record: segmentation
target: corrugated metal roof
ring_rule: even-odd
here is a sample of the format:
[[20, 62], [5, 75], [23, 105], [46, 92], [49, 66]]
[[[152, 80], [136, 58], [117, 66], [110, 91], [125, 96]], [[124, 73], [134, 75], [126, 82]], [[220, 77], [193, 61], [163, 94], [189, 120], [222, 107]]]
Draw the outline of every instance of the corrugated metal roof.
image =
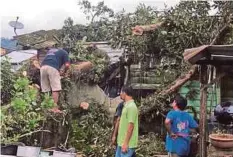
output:
[[42, 43], [46, 41], [56, 41], [55, 37], [60, 35], [61, 30], [50, 30], [46, 31], [44, 30], [41, 30], [27, 34], [20, 35], [16, 36], [14, 36], [14, 39], [17, 39], [19, 43], [20, 44], [26, 46], [24, 45], [28, 45], [32, 46], [37, 44]]
[[107, 44], [103, 44], [101, 45], [96, 45], [98, 49], [102, 50], [102, 51], [106, 52], [110, 59], [111, 64], [115, 63], [121, 60], [118, 59], [122, 56], [123, 52], [123, 49], [115, 49], [111, 48], [111, 46]]
[[52, 47], [57, 44], [55, 41], [49, 40], [50, 41], [45, 41], [41, 43], [34, 45], [33, 48], [38, 49], [44, 48], [48, 48]]
[[10, 63], [15, 63], [17, 64], [30, 59], [31, 58], [37, 55], [37, 50], [22, 50], [20, 51], [14, 51], [10, 53], [9, 53], [6, 55], [2, 57], [1, 58], [1, 59], [5, 59], [5, 57], [9, 57], [10, 59]]

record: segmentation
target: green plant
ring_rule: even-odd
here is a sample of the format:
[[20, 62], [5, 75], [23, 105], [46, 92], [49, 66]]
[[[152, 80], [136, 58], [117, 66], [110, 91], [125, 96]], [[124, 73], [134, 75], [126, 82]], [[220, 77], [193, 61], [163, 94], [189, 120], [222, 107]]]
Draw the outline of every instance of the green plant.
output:
[[13, 87], [16, 78], [14, 74], [11, 69], [11, 66], [10, 59], [8, 58], [1, 60], [1, 88], [0, 86], [1, 90], [1, 105], [9, 103], [14, 94], [14, 85]]
[[111, 131], [111, 130], [107, 113], [100, 104], [93, 102], [91, 103], [90, 104], [90, 108], [86, 111], [80, 111], [80, 113], [73, 118], [76, 119], [72, 121], [72, 128], [71, 137], [69, 140], [71, 145], [73, 146], [84, 154], [88, 156], [94, 156], [98, 157], [109, 156], [113, 156], [114, 152], [109, 146]]
[[153, 156], [157, 155], [161, 154], [160, 155], [164, 153], [165, 151], [166, 153], [165, 148], [165, 143], [160, 136], [154, 133], [147, 133], [149, 134], [140, 136], [139, 142], [140, 140], [139, 146], [136, 150], [137, 156], [143, 157], [146, 156]]
[[89, 72], [85, 73], [82, 73], [80, 77], [82, 81], [93, 84], [98, 84], [100, 81], [104, 76], [103, 74], [104, 72], [107, 68], [109, 64], [110, 59], [106, 53], [100, 50], [95, 48], [86, 47], [82, 44], [84, 43], [80, 41], [78, 43], [77, 41], [76, 47], [75, 47], [73, 52], [72, 52], [71, 56], [74, 62], [78, 61], [79, 60], [89, 61], [93, 64], [92, 68]]
[[47, 93], [48, 94], [44, 94], [43, 97], [41, 104], [41, 108], [44, 109], [48, 109], [54, 107], [55, 104], [54, 103], [53, 99], [51, 99], [51, 96]]
[[53, 106], [53, 102], [51, 98], [47, 96], [46, 96], [42, 100], [42, 102], [40, 106], [38, 89], [31, 85], [30, 86], [30, 81], [25, 77], [18, 77], [14, 84], [15, 93], [10, 104], [7, 105], [2, 107], [1, 114], [1, 135], [2, 143], [6, 144], [9, 143], [24, 140], [28, 137], [34, 132], [36, 132], [41, 129], [40, 123], [44, 120], [45, 120], [44, 110], [49, 108]]

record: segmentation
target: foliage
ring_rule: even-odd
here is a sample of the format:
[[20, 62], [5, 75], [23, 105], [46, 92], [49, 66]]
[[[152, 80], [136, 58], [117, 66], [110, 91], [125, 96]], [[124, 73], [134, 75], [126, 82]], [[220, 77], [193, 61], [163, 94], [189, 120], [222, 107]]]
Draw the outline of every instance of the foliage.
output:
[[[72, 125], [72, 129], [71, 138], [69, 139], [70, 143], [69, 144], [73, 146], [78, 150], [87, 156], [103, 157], [106, 156], [114, 156], [114, 148], [109, 147], [110, 141], [111, 129], [110, 127], [108, 113], [104, 110], [100, 104], [92, 103], [90, 104], [91, 108], [87, 111], [81, 111], [74, 119]], [[148, 134], [140, 136], [139, 145], [138, 149], [136, 151], [138, 156], [151, 156], [157, 153], [161, 153], [165, 151], [164, 144], [159, 136], [153, 133]], [[156, 142], [150, 142], [152, 141], [158, 141]]]
[[87, 0], [82, 0], [78, 2], [81, 10], [82, 9], [84, 14], [86, 15], [86, 19], [90, 21], [90, 22], [87, 27], [87, 41], [103, 41], [108, 40], [107, 34], [109, 30], [108, 27], [110, 23], [111, 19], [114, 15], [114, 11], [106, 5], [105, 6], [104, 1], [98, 2], [97, 5], [93, 5], [92, 3]]
[[[205, 44], [227, 44], [232, 43], [232, 2], [222, 2], [216, 1], [212, 3], [204, 1], [196, 1], [180, 2], [177, 6], [160, 11], [142, 4], [132, 13], [126, 13], [124, 10], [114, 14], [114, 16], [108, 19], [110, 10], [101, 2], [94, 6], [88, 1], [84, 0], [79, 3], [90, 22], [86, 28], [86, 35], [87, 41], [96, 41], [111, 40], [111, 45], [115, 48], [125, 48], [125, 56], [129, 57], [129, 64], [141, 62], [146, 63], [146, 54], [153, 54], [155, 68], [164, 76], [160, 87], [156, 93], [142, 100], [140, 109], [141, 113], [148, 108], [151, 109], [149, 113], [140, 117], [146, 122], [152, 117], [157, 115], [161, 112], [167, 112], [168, 106], [174, 94], [162, 96], [157, 93], [162, 90], [173, 82], [179, 76], [186, 72], [190, 67], [184, 62], [182, 54], [184, 49], [199, 46]], [[97, 105], [92, 105], [94, 108], [77, 116], [77, 121], [72, 122], [72, 133], [70, 139], [70, 144], [76, 147], [88, 156], [110, 156], [112, 155], [108, 148], [108, 135], [110, 135], [110, 129], [106, 122], [106, 117], [102, 115], [103, 110], [100, 111], [101, 107]], [[73, 48], [72, 53], [74, 61], [78, 61], [78, 59], [91, 60], [94, 65], [94, 73], [86, 75], [87, 79], [97, 83], [102, 74], [102, 69], [107, 63], [95, 54], [93, 50], [89, 50], [84, 47], [82, 42], [78, 42], [79, 39], [72, 34], [74, 26], [72, 20], [67, 20], [64, 29], [68, 31], [70, 35], [71, 47]], [[157, 147], [163, 150], [163, 146], [160, 142], [156, 143], [148, 142], [151, 141], [156, 141], [157, 137], [149, 133], [148, 137], [144, 137], [140, 140], [141, 144], [137, 151], [139, 155], [149, 156], [153, 155], [154, 147]], [[157, 23], [158, 22], [163, 22], [162, 26], [158, 29], [144, 34], [141, 36], [133, 36], [131, 28], [137, 25], [145, 25]], [[214, 7], [218, 12], [211, 17], [209, 13]], [[142, 140], [145, 138], [150, 140]], [[221, 30], [224, 29], [223, 33]]]
[[[129, 13], [121, 12], [116, 15], [113, 21], [114, 28], [111, 34], [111, 40], [113, 47], [122, 47], [126, 48], [126, 56], [132, 56], [128, 60], [134, 63], [142, 63], [147, 64], [145, 55], [152, 54], [154, 59], [154, 64], [156, 69], [166, 73], [162, 74], [167, 79], [164, 79], [157, 93], [149, 96], [142, 101], [142, 106], [141, 110], [144, 110], [150, 106], [154, 106], [154, 110], [156, 108], [161, 111], [165, 111], [169, 108], [166, 103], [169, 102], [172, 96], [158, 96], [158, 93], [173, 82], [178, 77], [187, 72], [190, 67], [184, 62], [182, 54], [186, 48], [196, 47], [205, 44], [226, 44], [232, 41], [232, 23], [232, 2], [225, 2], [221, 3], [215, 2], [212, 4], [205, 1], [190, 1], [186, 2], [180, 2], [176, 7], [168, 8], [161, 12], [149, 7], [146, 7], [142, 5], [138, 7], [134, 13]], [[152, 24], [159, 22], [163, 22], [162, 26], [156, 30], [146, 33], [141, 36], [133, 36], [131, 28], [137, 25], [143, 25]], [[209, 13], [214, 6], [217, 11], [216, 15], [210, 16]], [[224, 31], [220, 31], [225, 27]]]
[[[111, 30], [111, 42], [113, 47], [128, 47], [133, 49], [132, 52], [134, 52], [139, 53], [146, 52], [142, 49], [149, 43], [147, 43], [149, 40], [148, 36], [144, 37], [146, 36], [134, 37], [132, 34], [132, 30], [131, 28], [137, 25], [143, 25], [155, 23], [157, 22], [157, 11], [153, 9], [154, 8], [148, 6], [148, 7], [143, 4], [140, 4], [136, 9], [136, 11], [132, 13], [126, 13], [124, 9], [120, 12], [116, 13], [110, 30]], [[144, 40], [148, 40], [148, 41], [144, 41]]]
[[64, 21], [64, 25], [62, 29], [62, 37], [61, 35], [63, 47], [70, 49], [72, 51], [73, 49], [71, 48], [74, 48], [77, 41], [77, 40], [81, 40], [85, 35], [86, 37], [86, 28], [87, 30], [86, 26], [82, 25], [74, 25], [74, 21], [69, 17]]
[[149, 156], [160, 155], [165, 152], [165, 147], [163, 146], [165, 146], [164, 142], [163, 142], [161, 137], [160, 137], [154, 133], [147, 133], [149, 134], [140, 136], [139, 141], [140, 141], [139, 146], [136, 150], [137, 156], [143, 157], [145, 156]]
[[108, 113], [105, 111], [101, 105], [94, 102], [90, 104], [90, 108], [86, 111], [81, 111], [74, 119], [72, 123], [72, 129], [71, 138], [69, 139], [70, 143], [70, 145], [74, 146], [75, 148], [87, 156], [94, 156], [98, 157], [107, 156], [113, 156], [113, 151], [109, 146], [110, 141], [111, 129], [109, 125]]
[[95, 47], [84, 47], [83, 42], [77, 42], [76, 47], [75, 47], [71, 57], [73, 61], [73, 62], [77, 62], [80, 60], [86, 61], [90, 61], [93, 65], [92, 67], [94, 67], [87, 73], [82, 73], [80, 77], [81, 77], [81, 80], [91, 84], [96, 83], [98, 84], [103, 77], [104, 76], [103, 73], [104, 71], [108, 66], [110, 60], [106, 53], [100, 50]]
[[[232, 12], [232, 2], [224, 2], [225, 5], [219, 5], [216, 1], [212, 6], [209, 2], [203, 1], [190, 1], [188, 2], [181, 2], [175, 7], [167, 10], [160, 14], [159, 13], [159, 17], [164, 23], [162, 27], [158, 31], [157, 41], [161, 48], [165, 50], [166, 53], [161, 53], [161, 58], [165, 57], [171, 61], [174, 61], [174, 64], [169, 64], [165, 67], [167, 71], [171, 71], [176, 73], [177, 75], [170, 81], [164, 84], [163, 87], [169, 86], [168, 85], [179, 76], [186, 72], [189, 67], [183, 60], [182, 54], [186, 48], [190, 48], [199, 46], [205, 44], [227, 44], [229, 39], [227, 39], [224, 37], [233, 31], [229, 29], [232, 28], [230, 18], [233, 14], [229, 12], [229, 8]], [[165, 104], [163, 106], [168, 109], [166, 104], [167, 100], [161, 102], [157, 93], [152, 96], [148, 97], [143, 103], [145, 108], [152, 106], [157, 106], [157, 109], [161, 109], [161, 104]], [[217, 10], [216, 15], [210, 16], [209, 13], [214, 6]], [[226, 28], [223, 32], [219, 31], [226, 26]], [[222, 11], [226, 9], [226, 12]]]
[[3, 104], [7, 104], [11, 99], [14, 93], [14, 87], [13, 87], [15, 80], [15, 76], [13, 72], [11, 70], [11, 63], [9, 62], [9, 58], [5, 59], [7, 60], [1, 60], [1, 105]]
[[96, 19], [97, 18], [103, 19], [106, 18], [113, 17], [114, 15], [114, 14], [113, 10], [109, 8], [109, 7], [104, 4], [104, 1], [98, 2], [99, 3], [95, 6], [90, 2], [87, 0], [81, 0], [79, 3], [81, 9], [83, 9], [83, 13], [85, 14], [87, 19], [91, 21], [92, 24]]
[[46, 96], [45, 97], [42, 101], [41, 106], [38, 102], [38, 91], [34, 86], [30, 85], [30, 81], [25, 77], [18, 77], [14, 84], [15, 93], [13, 98], [9, 105], [2, 107], [1, 114], [1, 135], [2, 143], [7, 144], [7, 143], [16, 142], [20, 140], [21, 140], [29, 135], [33, 132], [41, 129], [40, 122], [45, 119], [45, 117], [43, 113], [44, 110], [49, 108], [53, 106], [53, 102], [50, 97]]
[[[98, 49], [84, 46], [84, 42], [89, 41], [103, 41], [107, 39], [107, 33], [109, 32], [108, 25], [110, 17], [113, 17], [114, 13], [112, 9], [108, 8], [103, 2], [99, 2], [96, 6], [91, 4], [88, 0], [83, 0], [79, 2], [80, 9], [81, 8], [87, 17], [86, 17], [89, 21], [91, 17], [91, 20], [88, 26], [76, 25], [73, 24], [73, 19], [69, 18], [64, 21], [64, 25], [62, 30], [63, 34], [62, 38], [63, 46], [69, 49], [73, 63], [76, 63], [81, 60], [89, 61], [93, 64], [93, 68], [87, 73], [82, 73], [78, 80], [82, 77], [85, 82], [92, 83], [99, 83], [103, 76], [104, 71], [107, 67], [109, 63], [109, 59], [106, 53], [102, 52]], [[88, 79], [85, 78], [88, 77]]]

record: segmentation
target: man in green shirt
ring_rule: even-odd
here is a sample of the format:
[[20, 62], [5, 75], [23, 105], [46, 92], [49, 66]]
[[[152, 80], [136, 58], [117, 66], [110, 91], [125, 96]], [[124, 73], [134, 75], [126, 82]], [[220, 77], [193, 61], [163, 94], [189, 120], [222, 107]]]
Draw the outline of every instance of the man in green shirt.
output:
[[132, 157], [138, 144], [138, 110], [136, 105], [133, 99], [132, 94], [133, 96], [133, 91], [132, 87], [123, 87], [121, 93], [121, 97], [124, 101], [124, 106], [122, 111], [122, 115], [121, 115], [119, 127], [117, 139], [117, 144], [116, 157]]

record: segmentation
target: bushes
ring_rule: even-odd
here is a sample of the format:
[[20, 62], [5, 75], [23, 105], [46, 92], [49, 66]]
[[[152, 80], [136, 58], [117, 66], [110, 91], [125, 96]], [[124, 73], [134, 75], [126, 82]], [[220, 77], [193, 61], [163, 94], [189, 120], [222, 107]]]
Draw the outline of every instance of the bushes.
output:
[[11, 99], [14, 94], [14, 89], [13, 85], [15, 81], [16, 78], [14, 74], [11, 70], [11, 63], [9, 62], [9, 58], [5, 59], [7, 60], [1, 60], [1, 105], [5, 104], [10, 102]]
[[25, 77], [19, 77], [15, 82], [13, 85], [14, 95], [12, 98], [11, 102], [7, 105], [2, 107], [1, 114], [1, 135], [2, 143], [6, 144], [9, 143], [21, 141], [23, 140], [27, 142], [26, 137], [30, 137], [31, 134], [36, 131], [36, 132], [41, 130], [41, 125], [40, 127], [41, 122], [45, 119], [44, 111], [49, 108], [53, 106], [53, 102], [49, 96], [44, 96], [41, 100], [37, 99], [39, 98], [39, 92], [37, 88], [32, 85], [30, 85], [30, 81]]
[[111, 126], [109, 123], [108, 115], [101, 105], [94, 102], [93, 103], [92, 102], [88, 111], [82, 111], [75, 117], [73, 117], [72, 126], [72, 131], [69, 145], [73, 146], [74, 147], [80, 152], [88, 156], [94, 156], [98, 157], [109, 156], [113, 156], [114, 152], [113, 150], [109, 148], [110, 139], [111, 131]]

